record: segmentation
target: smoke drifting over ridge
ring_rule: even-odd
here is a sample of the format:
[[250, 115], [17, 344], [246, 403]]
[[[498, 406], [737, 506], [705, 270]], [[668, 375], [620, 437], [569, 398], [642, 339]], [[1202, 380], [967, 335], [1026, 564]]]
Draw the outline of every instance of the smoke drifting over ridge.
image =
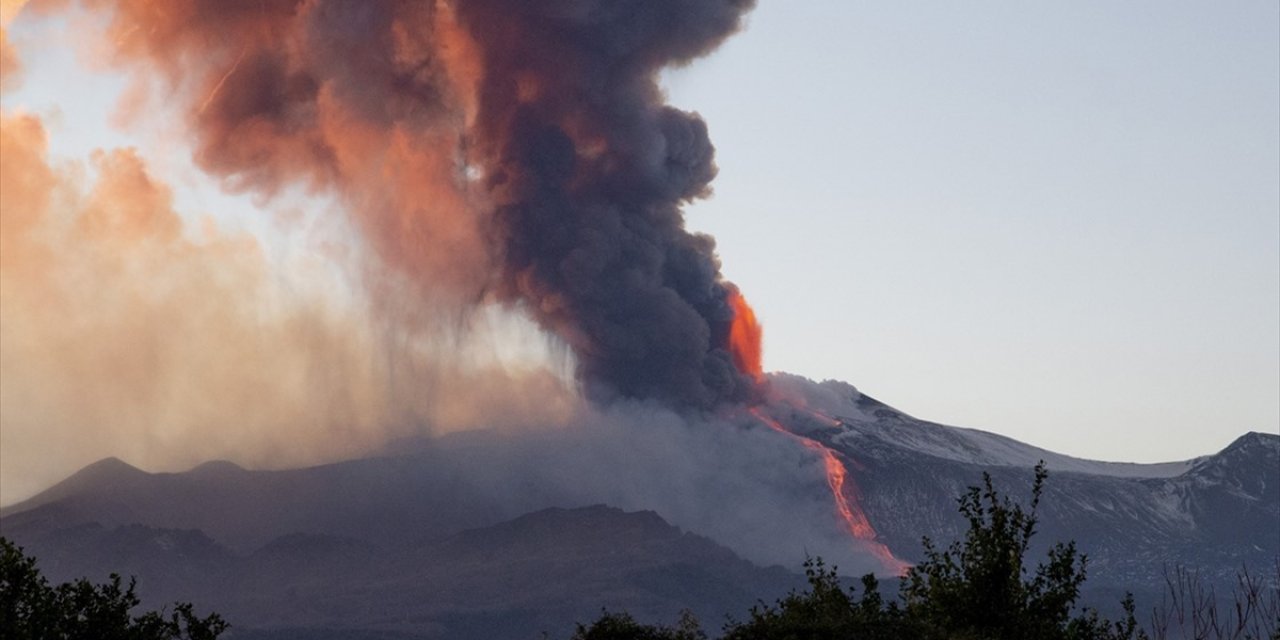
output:
[[187, 223], [174, 208], [172, 189], [154, 176], [135, 149], [96, 152], [87, 165], [50, 157], [45, 125], [33, 114], [0, 115], [0, 390], [0, 500], [7, 502], [41, 488], [101, 456], [116, 455], [148, 468], [181, 469], [210, 459], [231, 458], [254, 467], [309, 464], [377, 451], [388, 439], [463, 428], [561, 421], [572, 409], [572, 399], [557, 377], [546, 371], [506, 368], [480, 358], [466, 339], [441, 339], [448, 327], [411, 322], [360, 303], [336, 304], [322, 289], [340, 283], [328, 278], [301, 292], [280, 278], [255, 237]]
[[[19, 12], [49, 8], [5, 0], [0, 7], [0, 70], [6, 108], [0, 116], [0, 457], [0, 503], [24, 497], [102, 456], [119, 456], [150, 469], [177, 470], [211, 459], [228, 458], [256, 467], [296, 466], [368, 454], [392, 439], [480, 426], [517, 428], [565, 421], [577, 402], [557, 371], [519, 360], [542, 340], [527, 324], [494, 317], [492, 302], [466, 311], [443, 301], [461, 286], [425, 287], [404, 276], [404, 268], [368, 259], [367, 241], [333, 237], [349, 225], [318, 223], [327, 211], [281, 217], [302, 254], [282, 263], [254, 234], [226, 229], [216, 219], [177, 209], [174, 190], [138, 148], [96, 149], [87, 158], [55, 154], [56, 142], [68, 136], [59, 111], [29, 113], [19, 107], [23, 85], [47, 80], [38, 64], [28, 69], [21, 57], [32, 35], [9, 40], [11, 22]], [[39, 28], [38, 42], [102, 49], [83, 29], [93, 16], [73, 14], [63, 26]], [[514, 356], [501, 352], [514, 340], [535, 343]]]
[[[196, 141], [196, 161], [232, 187], [269, 194], [295, 181], [340, 194], [381, 259], [419, 285], [416, 294], [440, 308], [460, 308], [488, 298], [517, 306], [572, 348], [589, 398], [643, 397], [679, 407], [702, 408], [749, 398], [756, 381], [736, 367], [727, 349], [732, 312], [711, 238], [685, 231], [680, 206], [707, 194], [716, 170], [705, 124], [697, 116], [665, 105], [656, 77], [663, 68], [703, 56], [739, 27], [750, 0], [592, 2], [579, 0], [536, 2], [469, 0], [370, 3], [342, 0], [284, 0], [272, 2], [85, 0], [84, 5], [113, 14], [108, 40], [115, 63], [134, 71], [139, 86], [185, 96]], [[158, 88], [150, 79], [157, 68], [165, 80]]]

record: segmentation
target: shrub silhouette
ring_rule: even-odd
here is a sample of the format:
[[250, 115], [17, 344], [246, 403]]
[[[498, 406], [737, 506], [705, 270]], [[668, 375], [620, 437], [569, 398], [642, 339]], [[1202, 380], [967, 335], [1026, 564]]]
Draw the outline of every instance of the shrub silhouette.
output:
[[919, 636], [919, 625], [908, 618], [896, 602], [885, 603], [879, 592], [878, 581], [872, 573], [862, 577], [862, 597], [856, 597], [856, 589], [843, 590], [834, 568], [828, 569], [820, 558], [810, 558], [803, 564], [810, 589], [806, 592], [792, 593], [778, 601], [775, 606], [760, 604], [751, 609], [749, 621], [742, 623], [731, 623], [726, 626], [724, 640], [746, 640], [784, 638], [800, 640], [807, 639], [856, 638], [860, 640], [895, 640]]
[[588, 628], [580, 624], [571, 640], [612, 640], [616, 639], [639, 640], [706, 640], [707, 637], [692, 613], [686, 610], [682, 612], [680, 621], [673, 627], [639, 624], [627, 613], [612, 613], [606, 612]]
[[1125, 640], [1146, 637], [1137, 627], [1131, 595], [1124, 598], [1125, 620], [1112, 624], [1089, 610], [1073, 618], [1072, 613], [1086, 577], [1086, 560], [1071, 542], [1059, 542], [1049, 549], [1046, 562], [1038, 565], [1029, 580], [1025, 557], [1036, 531], [1037, 511], [1048, 473], [1043, 462], [1036, 466], [1029, 509], [997, 493], [985, 472], [982, 487], [971, 487], [959, 500], [959, 512], [970, 524], [963, 541], [954, 542], [948, 549], [939, 551], [926, 536], [923, 541], [925, 559], [910, 570], [901, 588], [906, 618], [912, 622], [920, 638], [992, 640], [1048, 640], [1071, 639]]
[[141, 603], [135, 592], [136, 581], [132, 577], [125, 587], [119, 575], [113, 573], [105, 584], [93, 584], [84, 578], [52, 587], [36, 566], [36, 560], [5, 538], [0, 537], [0, 638], [7, 640], [65, 639], [70, 640], [215, 640], [229, 627], [217, 613], [201, 618], [196, 615], [190, 603], [175, 603], [171, 612], [147, 612], [135, 617], [129, 613]]

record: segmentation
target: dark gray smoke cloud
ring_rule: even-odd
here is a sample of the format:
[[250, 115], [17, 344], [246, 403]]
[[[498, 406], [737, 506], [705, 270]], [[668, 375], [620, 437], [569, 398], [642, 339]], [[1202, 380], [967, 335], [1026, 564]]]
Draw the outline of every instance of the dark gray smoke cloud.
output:
[[736, 370], [725, 346], [731, 315], [712, 238], [686, 231], [680, 205], [708, 194], [716, 169], [705, 123], [698, 116], [666, 105], [656, 80], [659, 70], [703, 55], [736, 30], [751, 1], [717, 0], [697, 2], [674, 0], [522, 2], [471, 0], [457, 4], [460, 21], [483, 49], [483, 79], [479, 88], [478, 130], [496, 204], [495, 217], [502, 252], [503, 294], [526, 302], [536, 319], [565, 338], [577, 352], [584, 376], [594, 393], [657, 399], [681, 406], [708, 406], [720, 401], [745, 397], [751, 380]]

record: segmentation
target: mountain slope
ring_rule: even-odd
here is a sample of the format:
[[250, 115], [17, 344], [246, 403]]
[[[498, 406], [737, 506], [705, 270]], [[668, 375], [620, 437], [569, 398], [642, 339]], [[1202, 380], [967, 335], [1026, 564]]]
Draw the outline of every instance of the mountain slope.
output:
[[520, 513], [502, 511], [465, 476], [466, 459], [443, 451], [426, 450], [409, 457], [376, 458], [285, 471], [248, 471], [227, 462], [207, 463], [184, 473], [145, 473], [113, 458], [95, 463], [48, 490], [0, 511], [5, 529], [19, 532], [95, 522], [110, 526], [137, 522], [160, 528], [203, 530], [221, 543], [240, 551], [252, 550], [277, 537], [297, 532], [354, 537], [380, 544], [408, 544], [499, 521]]
[[[415, 634], [481, 628], [480, 619], [511, 628], [593, 617], [601, 604], [670, 618], [681, 602], [712, 611], [710, 621], [745, 609], [729, 605], [773, 592], [789, 579], [758, 565], [798, 566], [806, 554], [821, 555], [854, 575], [881, 565], [839, 527], [820, 456], [744, 413], [701, 421], [643, 411], [625, 421], [610, 419], [575, 430], [461, 434], [404, 446], [394, 455], [285, 471], [252, 471], [224, 462], [207, 463], [184, 473], [145, 473], [113, 458], [94, 464], [38, 496], [0, 511], [0, 533], [30, 546], [54, 575], [66, 578], [115, 570], [154, 576], [154, 592], [211, 603], [258, 626], [295, 627], [317, 619], [334, 626], [355, 618], [371, 629]], [[1078, 460], [993, 434], [921, 421], [866, 396], [847, 384], [775, 376], [779, 399], [760, 409], [791, 430], [830, 447], [845, 464], [857, 503], [882, 543], [904, 561], [920, 559], [922, 535], [944, 544], [964, 533], [955, 498], [989, 472], [1002, 493], [1025, 501], [1036, 461], [1044, 459], [1052, 472], [1041, 507], [1037, 556], [1052, 542], [1074, 540], [1090, 560], [1088, 587], [1099, 593], [1094, 605], [1117, 601], [1123, 589], [1147, 596], [1163, 587], [1163, 567], [1180, 563], [1223, 585], [1242, 564], [1266, 572], [1280, 556], [1280, 436], [1251, 432], [1214, 455], [1156, 466]], [[603, 502], [638, 513], [627, 514], [589, 505]], [[557, 608], [558, 600], [592, 606]]]

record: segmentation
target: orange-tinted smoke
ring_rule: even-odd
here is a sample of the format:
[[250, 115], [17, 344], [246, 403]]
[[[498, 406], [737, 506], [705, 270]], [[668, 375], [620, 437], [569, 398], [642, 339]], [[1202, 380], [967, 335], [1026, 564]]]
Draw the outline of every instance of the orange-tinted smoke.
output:
[[[138, 85], [185, 109], [199, 166], [232, 188], [270, 195], [295, 184], [338, 195], [367, 242], [383, 264], [415, 287], [413, 304], [442, 315], [462, 315], [486, 298], [518, 308], [573, 349], [584, 388], [594, 398], [650, 398], [675, 406], [705, 408], [751, 396], [752, 376], [733, 365], [724, 340], [725, 287], [711, 238], [685, 230], [681, 207], [708, 194], [716, 169], [705, 123], [695, 114], [666, 105], [660, 71], [708, 53], [738, 29], [754, 0], [390, 0], [379, 2], [336, 0], [79, 0], [111, 16], [101, 55], [134, 72]], [[154, 105], [137, 98], [130, 105], [137, 122]]]
[[750, 375], [758, 381], [763, 379], [762, 354], [762, 329], [753, 310], [736, 287], [729, 290], [727, 301], [733, 313], [733, 319], [730, 326], [729, 345], [735, 366], [744, 373]]
[[[305, 265], [273, 262], [254, 237], [221, 231], [211, 219], [192, 220], [175, 209], [173, 190], [153, 172], [137, 149], [97, 150], [84, 162], [50, 154], [50, 132], [36, 115], [6, 112], [0, 115], [0, 405], [0, 505], [25, 497], [96, 459], [112, 455], [153, 470], [175, 470], [222, 457], [253, 466], [302, 465], [363, 454], [394, 438], [468, 427], [555, 423], [571, 408], [571, 399], [555, 375], [468, 359], [484, 355], [462, 339], [435, 346], [433, 327], [370, 311], [368, 303], [330, 294], [348, 285], [344, 278], [323, 274], [341, 266], [309, 254]], [[295, 266], [307, 274], [296, 279], [289, 276]]]
[[8, 25], [22, 8], [27, 0], [0, 0], [0, 92], [14, 88], [20, 79], [21, 73], [21, 65], [16, 50], [9, 41], [7, 33]]
[[[361, 236], [349, 240], [353, 246], [370, 245], [380, 262], [369, 272], [381, 274], [384, 266], [412, 289], [385, 304], [429, 308], [439, 315], [458, 315], [476, 305], [491, 286], [495, 260], [481, 190], [473, 188], [474, 172], [468, 161], [467, 127], [475, 112], [476, 53], [466, 33], [456, 26], [449, 3], [408, 1], [352, 2], [297, 0], [228, 1], [220, 0], [81, 0], [81, 5], [110, 17], [97, 56], [130, 73], [132, 85], [118, 120], [146, 127], [152, 110], [177, 108], [185, 117], [196, 164], [233, 191], [248, 191], [268, 197], [296, 186], [337, 197]], [[372, 282], [374, 290], [386, 289], [385, 282]]]

